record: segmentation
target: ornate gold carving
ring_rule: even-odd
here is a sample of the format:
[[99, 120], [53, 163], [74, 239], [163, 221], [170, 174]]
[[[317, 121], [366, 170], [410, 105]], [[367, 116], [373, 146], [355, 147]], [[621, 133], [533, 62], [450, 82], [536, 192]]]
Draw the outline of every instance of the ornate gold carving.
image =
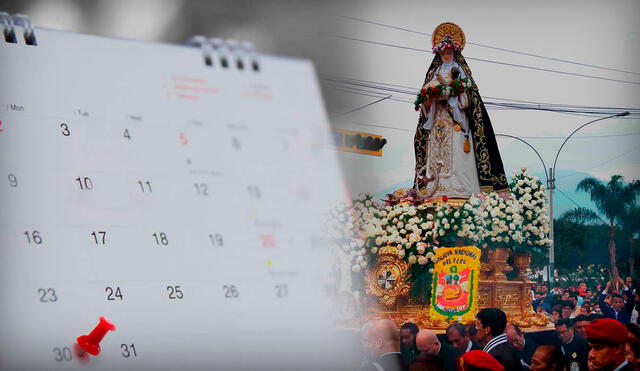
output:
[[527, 254], [513, 254], [514, 265], [517, 269], [518, 273], [517, 278], [524, 281], [528, 281], [528, 272], [530, 268], [531, 262], [531, 256]]
[[506, 306], [518, 306], [520, 302], [520, 292], [509, 292], [505, 291], [502, 287], [496, 287], [496, 297], [497, 303], [499, 307]]
[[445, 22], [437, 26], [434, 30], [432, 36], [432, 47], [444, 40], [448, 35], [455, 42], [459, 44], [463, 49], [465, 45], [466, 39], [464, 33], [459, 26], [453, 23], [449, 22]]
[[482, 308], [489, 307], [489, 293], [485, 291], [481, 291], [478, 295], [478, 307]]
[[489, 250], [488, 255], [489, 261], [489, 265], [491, 268], [491, 274], [488, 279], [499, 280], [506, 280], [505, 273], [514, 269], [506, 263], [509, 256], [509, 252], [508, 248], [500, 247], [502, 248], [496, 248], [493, 250]]
[[380, 249], [379, 253], [380, 257], [377, 265], [374, 269], [368, 270], [365, 278], [367, 284], [366, 293], [377, 297], [378, 301], [386, 307], [389, 308], [396, 304], [398, 297], [405, 296], [409, 293], [410, 285], [404, 282], [404, 278], [409, 265], [398, 257], [396, 247], [387, 246]]
[[[543, 328], [549, 325], [548, 318], [544, 315], [533, 313], [527, 300], [526, 293], [530, 282], [481, 280], [479, 284], [479, 289], [477, 299], [479, 308], [500, 307], [506, 312], [508, 323], [515, 323], [524, 328]], [[363, 322], [385, 318], [393, 320], [400, 326], [407, 322], [416, 323], [420, 328], [443, 329], [449, 326], [447, 322], [430, 318], [428, 308], [421, 305], [412, 304], [408, 301], [404, 302], [400, 300], [398, 307], [393, 309], [380, 306], [374, 298], [375, 304], [368, 307], [366, 317]], [[524, 305], [520, 303], [521, 299], [525, 301]]]
[[549, 324], [549, 320], [547, 316], [542, 314], [536, 313], [525, 313], [519, 314], [508, 314], [507, 319], [509, 323], [514, 323], [523, 328], [528, 328], [533, 326], [540, 327], [545, 327]]
[[482, 280], [487, 279], [492, 269], [490, 265], [487, 263], [482, 262], [480, 266], [480, 279]]
[[437, 121], [432, 130], [431, 138], [427, 160], [429, 169], [435, 169], [438, 163], [443, 164], [439, 171], [440, 177], [448, 177], [452, 175], [453, 163], [453, 136], [451, 122], [441, 121]]

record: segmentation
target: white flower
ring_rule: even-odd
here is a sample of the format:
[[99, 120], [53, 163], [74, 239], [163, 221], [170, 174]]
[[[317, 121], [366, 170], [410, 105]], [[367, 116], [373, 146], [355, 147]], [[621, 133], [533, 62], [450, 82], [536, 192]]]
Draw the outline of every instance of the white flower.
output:
[[426, 244], [421, 244], [419, 243], [417, 247], [417, 249], [418, 253], [423, 254], [424, 254], [426, 246]]
[[418, 257], [417, 261], [419, 265], [425, 265], [428, 261], [428, 260], [425, 256], [422, 256]]
[[410, 255], [408, 258], [409, 265], [410, 264], [415, 264], [417, 260], [416, 256], [414, 255]]
[[376, 247], [372, 247], [371, 249], [371, 253], [376, 254], [378, 252], [378, 248]]
[[363, 270], [364, 269], [367, 267], [367, 263], [366, 261], [362, 261], [361, 263], [360, 261], [360, 266]]
[[397, 251], [398, 257], [402, 259], [403, 258], [405, 257], [405, 251], [402, 249], [401, 249]]

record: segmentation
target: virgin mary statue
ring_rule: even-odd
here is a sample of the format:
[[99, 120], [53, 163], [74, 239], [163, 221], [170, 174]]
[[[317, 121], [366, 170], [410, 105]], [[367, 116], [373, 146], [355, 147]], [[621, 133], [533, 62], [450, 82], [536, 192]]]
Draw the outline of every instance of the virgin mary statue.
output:
[[501, 192], [509, 189], [491, 122], [467, 64], [461, 52], [465, 44], [465, 36], [461, 29], [453, 23], [444, 23], [435, 28], [432, 39], [434, 58], [427, 72], [423, 85], [416, 99], [415, 106], [420, 115], [414, 141], [416, 164], [414, 187], [428, 197], [468, 198], [473, 194], [480, 192]]

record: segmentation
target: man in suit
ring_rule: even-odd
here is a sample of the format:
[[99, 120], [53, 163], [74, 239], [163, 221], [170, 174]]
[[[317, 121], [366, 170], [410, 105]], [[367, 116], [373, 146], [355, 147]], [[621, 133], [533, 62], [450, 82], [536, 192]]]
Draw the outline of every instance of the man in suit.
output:
[[464, 325], [458, 322], [454, 322], [448, 327], [446, 331], [446, 335], [447, 339], [452, 346], [457, 349], [465, 353], [471, 350], [481, 350], [482, 348], [476, 343], [471, 340], [469, 333]]
[[574, 333], [573, 327], [570, 319], [566, 318], [561, 318], [555, 325], [556, 333], [561, 343], [561, 349], [566, 361], [566, 365], [569, 370], [574, 370], [578, 369], [582, 371], [588, 370], [587, 360], [589, 349], [586, 340]]
[[443, 362], [445, 371], [456, 371], [456, 360], [463, 352], [439, 341], [436, 334], [431, 330], [421, 330], [416, 336], [416, 345], [421, 354], [414, 362], [420, 359], [424, 355], [437, 355]]
[[625, 357], [625, 344], [627, 337], [627, 332], [625, 326], [618, 321], [608, 318], [602, 318], [595, 320], [586, 327], [588, 342], [591, 348], [588, 354], [588, 362], [589, 370], [600, 370], [629, 371], [633, 370], [633, 367]]
[[476, 327], [478, 334], [478, 339], [481, 344], [485, 344], [483, 350], [493, 356], [498, 362], [504, 366], [506, 370], [513, 370], [517, 371], [522, 370], [522, 366], [516, 350], [513, 346], [508, 343], [506, 336], [504, 332], [507, 322], [505, 313], [501, 310], [497, 308], [484, 308], [477, 313], [476, 318]]
[[404, 364], [408, 367], [409, 364], [418, 356], [419, 352], [416, 346], [415, 339], [419, 329], [417, 325], [411, 322], [407, 322], [401, 326], [400, 331], [400, 349]]
[[591, 321], [588, 316], [582, 315], [583, 314], [576, 316], [573, 320], [573, 329], [575, 334], [580, 336], [581, 338], [586, 339], [586, 333], [585, 328]]
[[625, 297], [616, 293], [613, 293], [611, 299], [611, 306], [605, 302], [605, 297], [610, 290], [612, 281], [608, 282], [604, 291], [599, 294], [599, 301], [598, 303], [604, 317], [617, 320], [624, 324], [630, 323], [632, 312], [634, 308], [635, 300], [634, 296], [631, 291], [619, 277], [619, 282], [626, 297], [626, 304], [625, 301]]
[[386, 319], [377, 321], [369, 328], [367, 342], [369, 351], [374, 360], [363, 370], [370, 371], [407, 371], [403, 364], [400, 349], [400, 343], [399, 330], [393, 321]]
[[517, 350], [519, 358], [524, 370], [529, 370], [531, 363], [531, 359], [538, 345], [531, 339], [526, 339], [523, 332], [517, 324], [508, 324], [505, 330], [505, 334], [507, 338], [508, 343], [510, 344]]

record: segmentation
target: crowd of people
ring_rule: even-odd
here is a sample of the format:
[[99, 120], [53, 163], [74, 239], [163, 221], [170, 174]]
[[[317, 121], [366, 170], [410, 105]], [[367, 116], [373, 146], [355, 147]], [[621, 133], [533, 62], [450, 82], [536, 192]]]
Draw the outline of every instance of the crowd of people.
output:
[[381, 320], [366, 324], [360, 329], [364, 356], [361, 366], [363, 371], [476, 370], [551, 370], [555, 371], [602, 370], [623, 371], [640, 369], [640, 331], [637, 323], [640, 300], [634, 281], [628, 277], [593, 287], [580, 283], [574, 287], [563, 288], [556, 286], [551, 291], [546, 283], [532, 287], [532, 307], [534, 311], [548, 315], [555, 331], [528, 332], [514, 323], [508, 323], [506, 314], [500, 308], [484, 308], [478, 312], [474, 322], [469, 324], [452, 323], [442, 335], [430, 329], [419, 329], [414, 323], [405, 323], [399, 329], [392, 320]]

